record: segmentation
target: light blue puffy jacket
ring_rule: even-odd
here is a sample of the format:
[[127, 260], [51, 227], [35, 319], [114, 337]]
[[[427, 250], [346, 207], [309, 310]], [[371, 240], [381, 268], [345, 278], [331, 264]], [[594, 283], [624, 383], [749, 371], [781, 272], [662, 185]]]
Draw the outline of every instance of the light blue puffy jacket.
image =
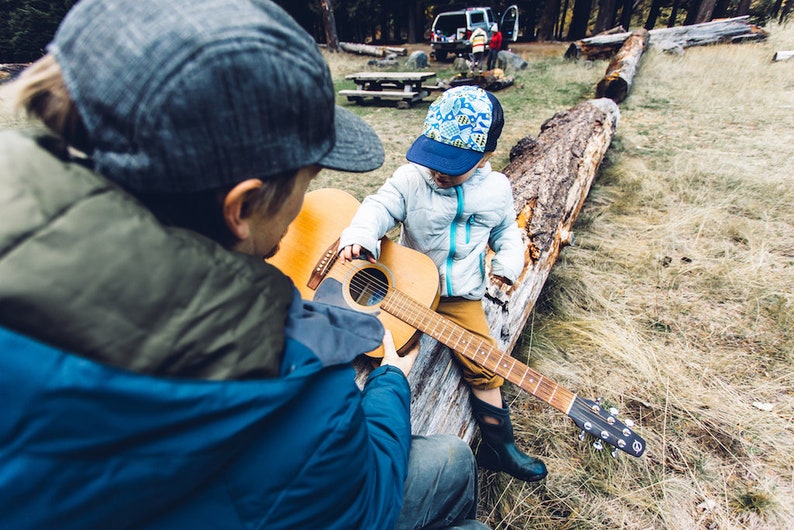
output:
[[438, 267], [442, 297], [458, 296], [475, 300], [482, 298], [487, 284], [486, 269], [486, 255], [488, 245], [495, 252], [491, 264], [491, 273], [515, 282], [524, 267], [524, 251], [520, 232], [517, 226], [512, 193], [509, 181], [505, 175], [493, 170], [488, 162], [461, 185], [444, 189], [437, 187], [428, 168], [410, 163], [397, 169], [376, 194], [367, 197], [362, 203], [348, 228], [341, 234], [340, 247], [357, 243], [378, 257], [379, 249], [378, 240], [397, 223], [403, 224], [399, 243], [428, 255]]

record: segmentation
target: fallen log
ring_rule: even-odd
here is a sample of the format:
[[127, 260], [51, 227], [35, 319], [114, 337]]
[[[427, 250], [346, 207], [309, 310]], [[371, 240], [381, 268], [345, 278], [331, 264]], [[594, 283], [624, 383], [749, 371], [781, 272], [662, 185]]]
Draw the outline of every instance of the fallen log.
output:
[[450, 87], [465, 85], [479, 86], [479, 87], [492, 92], [497, 91], [512, 86], [515, 82], [514, 76], [506, 76], [501, 68], [496, 68], [479, 74], [468, 77], [461, 74], [451, 79], [447, 82]]
[[630, 32], [623, 32], [604, 35], [600, 35], [572, 42], [567, 49], [564, 55], [565, 58], [577, 60], [582, 57], [588, 60], [593, 60], [606, 59], [612, 57], [631, 34]]
[[[526, 137], [511, 150], [510, 163], [502, 170], [512, 181], [515, 206], [525, 248], [525, 268], [516, 282], [509, 286], [493, 280], [489, 283], [483, 303], [492, 332], [503, 352], [512, 351], [562, 247], [570, 242], [572, 226], [583, 204], [616, 128], [619, 116], [617, 105], [610, 99], [603, 98], [584, 102], [567, 111], [558, 113], [543, 124], [538, 138]], [[469, 391], [447, 347], [426, 336], [422, 336], [420, 342], [421, 352], [409, 376], [412, 392], [412, 427], [414, 434], [452, 433], [471, 443], [476, 432], [469, 403]], [[370, 359], [359, 359], [357, 363], [358, 381], [361, 386], [372, 368]], [[490, 269], [490, 255], [486, 263]]]
[[719, 20], [694, 25], [650, 30], [650, 46], [674, 46], [687, 47], [722, 43], [741, 42], [745, 40], [757, 40], [766, 38], [768, 34], [765, 30], [749, 22], [749, 16], [745, 16]]
[[346, 42], [340, 42], [339, 45], [340, 49], [346, 52], [359, 55], [365, 55], [379, 57], [385, 57], [388, 55], [403, 56], [407, 55], [407, 50], [403, 48], [388, 47]]
[[633, 82], [641, 58], [648, 44], [648, 31], [643, 28], [634, 32], [624, 43], [609, 63], [605, 75], [598, 83], [596, 89], [596, 98], [607, 97], [619, 104], [626, 98]]
[[[737, 43], [749, 40], [765, 39], [768, 35], [765, 30], [749, 22], [749, 16], [742, 16], [728, 19], [716, 20], [704, 23], [678, 27], [653, 29], [649, 31], [649, 45], [664, 51], [670, 51], [681, 50], [688, 47], [720, 43]], [[603, 59], [612, 57], [632, 34], [632, 32], [624, 32], [587, 38], [572, 42], [565, 53], [565, 58], [576, 59], [583, 57], [589, 60]]]
[[794, 50], [789, 51], [778, 51], [773, 55], [772, 62], [784, 61], [794, 57]]

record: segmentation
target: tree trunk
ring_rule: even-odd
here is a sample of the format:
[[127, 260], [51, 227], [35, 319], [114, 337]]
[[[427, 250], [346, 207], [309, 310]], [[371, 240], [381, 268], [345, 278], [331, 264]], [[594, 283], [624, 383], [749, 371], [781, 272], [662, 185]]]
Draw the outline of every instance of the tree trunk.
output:
[[[668, 21], [667, 27], [670, 28], [675, 27], [676, 23], [677, 16], [679, 4], [678, 0], [673, 0], [670, 17]], [[745, 1], [752, 1], [750, 0], [742, 0]]]
[[[765, 30], [749, 23], [749, 17], [743, 16], [730, 19], [720, 20], [695, 25], [653, 29], [649, 31], [649, 45], [664, 50], [725, 42], [740, 42], [744, 40], [765, 38], [767, 34]], [[623, 33], [597, 36], [573, 42], [565, 52], [565, 58], [578, 58], [583, 56], [589, 60], [609, 58], [619, 49], [632, 33]]]
[[612, 28], [614, 25], [614, 15], [616, 0], [599, 0], [598, 5], [598, 12], [594, 28], [594, 33], [599, 34], [603, 32], [608, 28]]
[[699, 11], [699, 7], [701, 2], [707, 0], [690, 0], [685, 4], [687, 12], [683, 25], [688, 26], [694, 24]]
[[633, 12], [633, 8], [634, 4], [633, 0], [624, 0], [620, 20], [620, 25], [627, 29], [631, 29], [631, 20]]
[[585, 37], [587, 33], [589, 19], [591, 11], [591, 0], [575, 0], [572, 17], [571, 24], [569, 28], [567, 39], [572, 40], [580, 39]]
[[783, 23], [788, 16], [792, 9], [792, 4], [794, 4], [794, 1], [788, 0], [782, 6], [780, 16], [778, 20], [779, 25]]
[[547, 0], [544, 4], [542, 14], [539, 22], [537, 38], [539, 42], [552, 41], [555, 37], [555, 30], [556, 22], [560, 9], [560, 0]]
[[[558, 113], [543, 124], [538, 139], [527, 136], [511, 149], [511, 161], [503, 171], [512, 181], [514, 202], [525, 247], [525, 269], [513, 286], [506, 286], [494, 281], [489, 283], [483, 303], [493, 336], [498, 340], [500, 349], [505, 352], [512, 351], [562, 247], [571, 241], [571, 229], [586, 197], [616, 128], [619, 115], [617, 105], [607, 98], [584, 102], [565, 112]], [[423, 335], [420, 342], [421, 352], [409, 376], [412, 393], [412, 430], [414, 434], [451, 433], [471, 443], [475, 433], [469, 402], [469, 391], [448, 348]], [[368, 359], [358, 359], [357, 364], [359, 384], [363, 384], [373, 365]]]
[[649, 38], [647, 30], [641, 29], [632, 33], [627, 39], [612, 59], [607, 68], [605, 76], [598, 83], [596, 89], [596, 98], [606, 97], [619, 104], [627, 97], [643, 53], [647, 47]]
[[328, 50], [336, 53], [339, 49], [339, 44], [331, 0], [320, 0], [321, 6]]
[[650, 30], [654, 28], [657, 20], [661, 11], [662, 4], [664, 0], [653, 0], [649, 13], [648, 17], [644, 26], [645, 29]]
[[728, 18], [728, 12], [731, 4], [731, 0], [717, 0], [712, 14], [712, 19], [719, 19]]
[[737, 16], [744, 16], [749, 14], [750, 7], [753, 0], [740, 0], [738, 5], [737, 12]]
[[557, 39], [562, 41], [564, 30], [564, 25], [567, 11], [568, 11], [569, 0], [563, 0], [564, 2], [562, 9], [559, 14], [557, 30]]
[[716, 4], [716, 0], [701, 0], [694, 22], [696, 24], [701, 24], [710, 21]]

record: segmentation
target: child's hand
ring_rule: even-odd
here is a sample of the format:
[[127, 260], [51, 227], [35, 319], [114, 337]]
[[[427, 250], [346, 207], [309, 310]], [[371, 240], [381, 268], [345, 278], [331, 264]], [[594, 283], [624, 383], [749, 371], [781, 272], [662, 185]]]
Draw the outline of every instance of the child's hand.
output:
[[407, 377], [419, 353], [419, 342], [407, 353], [402, 357], [397, 354], [392, 335], [390, 331], [386, 329], [383, 342], [384, 350], [384, 356], [381, 362], [381, 366], [387, 365], [391, 365], [400, 369]]
[[350, 261], [362, 257], [362, 255], [371, 263], [376, 263], [376, 260], [372, 254], [366, 249], [357, 244], [353, 244], [342, 248], [339, 252], [339, 257], [344, 261]]

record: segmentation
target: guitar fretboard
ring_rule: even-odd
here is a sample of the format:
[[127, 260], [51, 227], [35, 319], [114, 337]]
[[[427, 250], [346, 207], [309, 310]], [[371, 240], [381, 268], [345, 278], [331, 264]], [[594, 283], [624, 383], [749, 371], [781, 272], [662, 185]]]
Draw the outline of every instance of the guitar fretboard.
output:
[[447, 318], [421, 305], [408, 296], [395, 289], [390, 288], [379, 307], [385, 311], [491, 371], [499, 375], [567, 415], [576, 397], [572, 392], [527, 366], [511, 356], [505, 354], [486, 341]]

